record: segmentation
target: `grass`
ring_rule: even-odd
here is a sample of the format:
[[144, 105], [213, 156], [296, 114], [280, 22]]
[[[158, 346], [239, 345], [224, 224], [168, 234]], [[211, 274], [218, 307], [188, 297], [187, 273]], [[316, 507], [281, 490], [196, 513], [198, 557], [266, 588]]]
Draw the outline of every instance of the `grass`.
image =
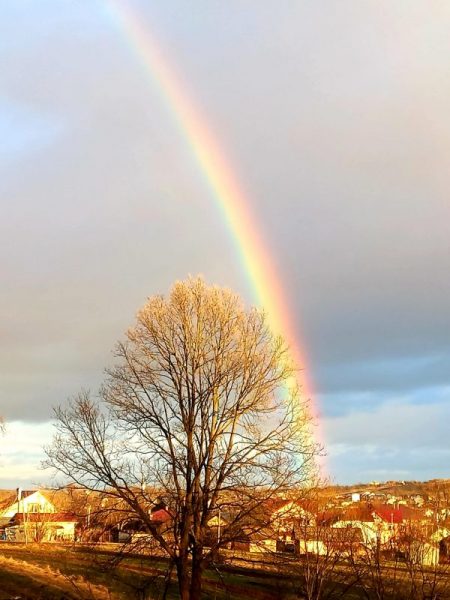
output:
[[[141, 556], [126, 557], [119, 565], [114, 566], [115, 553], [111, 551], [52, 545], [24, 545], [4, 543], [0, 547], [0, 600], [17, 596], [22, 600], [110, 600], [126, 600], [158, 597], [161, 593], [168, 564], [164, 559]], [[286, 598], [290, 587], [278, 577], [260, 570], [254, 572], [250, 569], [225, 567], [221, 572], [209, 570], [204, 574], [204, 600], [271, 600], [275, 598]], [[174, 577], [166, 600], [176, 600], [178, 595]]]
[[[90, 548], [82, 546], [66, 546], [53, 544], [25, 545], [4, 542], [0, 546], [0, 600], [81, 600], [147, 600], [160, 598], [164, 585], [168, 563], [164, 558], [136, 555], [128, 556], [117, 564], [117, 551], [115, 546]], [[202, 600], [294, 600], [299, 581], [297, 561], [290, 557], [264, 564], [260, 555], [258, 562], [243, 558], [220, 566], [220, 571], [212, 569], [206, 571], [204, 577], [204, 589]], [[174, 574], [168, 590], [166, 600], [179, 600]], [[364, 597], [361, 589], [353, 588], [347, 599], [358, 600]], [[340, 587], [336, 589], [338, 597]]]

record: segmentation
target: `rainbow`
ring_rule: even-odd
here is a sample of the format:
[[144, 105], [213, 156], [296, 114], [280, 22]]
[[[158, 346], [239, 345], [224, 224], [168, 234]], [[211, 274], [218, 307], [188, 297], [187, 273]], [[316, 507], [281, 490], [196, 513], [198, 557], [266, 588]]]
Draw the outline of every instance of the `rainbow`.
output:
[[[204, 118], [198, 111], [172, 65], [164, 57], [159, 44], [124, 0], [105, 0], [108, 12], [121, 30], [158, 89], [164, 103], [168, 106], [184, 137], [222, 215], [237, 247], [246, 275], [249, 279], [253, 291], [255, 303], [264, 308], [272, 331], [281, 334], [288, 344], [294, 364], [303, 367], [301, 382], [299, 374], [296, 379], [306, 397], [313, 398], [312, 385], [305, 373], [307, 361], [294, 334], [295, 328], [279, 277], [267, 247], [260, 235], [254, 215], [250, 213], [249, 205], [239, 183]], [[315, 437], [322, 444], [319, 426], [319, 413], [317, 405], [310, 400], [313, 416], [317, 430]]]

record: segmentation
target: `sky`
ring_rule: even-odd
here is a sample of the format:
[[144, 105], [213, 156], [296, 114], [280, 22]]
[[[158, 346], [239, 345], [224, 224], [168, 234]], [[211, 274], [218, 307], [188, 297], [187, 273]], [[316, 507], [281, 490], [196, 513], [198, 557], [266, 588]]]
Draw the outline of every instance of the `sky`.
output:
[[[445, 0], [325, 0], [321, 2], [166, 1], [118, 0], [154, 39], [210, 129], [241, 186], [258, 231], [274, 263], [298, 341], [303, 350], [322, 429], [330, 478], [339, 483], [450, 477], [450, 359], [450, 168], [450, 4]], [[7, 425], [0, 442], [0, 488], [48, 482], [49, 474], [40, 469], [43, 449], [52, 440], [52, 407], [65, 403], [83, 387], [95, 391], [112, 359], [112, 350], [149, 296], [168, 292], [173, 281], [202, 273], [207, 282], [231, 287], [252, 303], [252, 287], [233, 238], [189, 145], [159, 87], [107, 0], [3, 0], [0, 4], [0, 259], [2, 278], [0, 305], [0, 411]]]

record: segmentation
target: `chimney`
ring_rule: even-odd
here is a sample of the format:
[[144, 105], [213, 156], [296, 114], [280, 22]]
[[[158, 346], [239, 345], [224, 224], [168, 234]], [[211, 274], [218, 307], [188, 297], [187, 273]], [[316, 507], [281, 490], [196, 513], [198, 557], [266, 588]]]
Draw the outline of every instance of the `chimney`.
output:
[[17, 500], [19, 503], [22, 498], [22, 490], [19, 486], [16, 490], [17, 494]]

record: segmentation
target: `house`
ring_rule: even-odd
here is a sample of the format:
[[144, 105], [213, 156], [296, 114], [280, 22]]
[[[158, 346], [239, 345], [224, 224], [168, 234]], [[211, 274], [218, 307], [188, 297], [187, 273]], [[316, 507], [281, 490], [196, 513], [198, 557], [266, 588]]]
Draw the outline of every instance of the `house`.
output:
[[0, 502], [0, 526], [7, 524], [14, 515], [21, 512], [29, 514], [32, 513], [55, 513], [57, 508], [38, 490], [22, 490], [19, 488], [14, 492], [10, 490]]
[[264, 508], [266, 515], [265, 525], [270, 524], [270, 528], [265, 528], [266, 531], [272, 531], [275, 541], [282, 542], [277, 545], [279, 550], [283, 544], [288, 546], [294, 542], [293, 531], [294, 525], [300, 523], [304, 525], [313, 525], [316, 523], [318, 508], [317, 502], [313, 502], [305, 500], [281, 500], [276, 499], [267, 503]]
[[17, 490], [4, 493], [0, 501], [0, 535], [5, 539], [13, 541], [51, 541], [58, 540], [69, 541], [75, 539], [75, 529], [78, 519], [74, 514], [66, 511], [62, 512], [58, 511], [55, 505], [49, 499], [51, 492], [46, 493], [39, 490], [22, 490], [18, 487]]
[[75, 529], [78, 519], [73, 513], [62, 513], [52, 512], [44, 513], [32, 512], [30, 513], [16, 513], [5, 528], [5, 535], [7, 540], [21, 542], [73, 541], [75, 538]]
[[155, 530], [157, 533], [162, 534], [167, 533], [170, 529], [173, 520], [172, 516], [164, 503], [160, 503], [151, 509], [150, 513], [151, 523], [151, 529]]
[[332, 525], [333, 528], [341, 528], [345, 529], [352, 528], [359, 528], [361, 532], [363, 544], [375, 544], [379, 535], [380, 528], [376, 521], [371, 504], [360, 504], [347, 507], [336, 517], [335, 521]]
[[231, 549], [253, 552], [287, 552], [291, 553], [298, 552], [299, 542], [295, 534], [295, 529], [312, 528], [316, 526], [323, 520], [325, 513], [317, 497], [296, 499], [282, 498], [274, 498], [264, 503], [254, 511], [245, 526], [242, 527], [239, 533], [234, 535], [231, 544]]
[[224, 547], [228, 547], [229, 536], [232, 530], [230, 525], [233, 521], [233, 516], [226, 511], [219, 510], [215, 515], [208, 520], [205, 541], [206, 546], [211, 547], [222, 541]]
[[398, 505], [397, 507], [386, 504], [376, 504], [368, 503], [350, 507], [343, 510], [332, 526], [337, 528], [356, 527], [360, 528], [362, 533], [364, 543], [372, 545], [379, 543], [383, 545], [393, 539], [409, 525], [413, 523], [420, 527], [424, 527], [427, 522], [426, 516], [422, 511], [402, 505]]
[[229, 517], [225, 518], [222, 513], [218, 513], [211, 518], [209, 519], [207, 524], [209, 528], [217, 529], [222, 528], [228, 525], [229, 523], [230, 518]]
[[[150, 523], [132, 514], [126, 515], [126, 509], [122, 514], [123, 518], [115, 523], [111, 529], [111, 536], [113, 541], [117, 541], [123, 543], [131, 543], [138, 547], [141, 545], [152, 545], [154, 542], [154, 533], [166, 537], [172, 535], [173, 516], [169, 511], [164, 502], [159, 502], [147, 510], [150, 518]], [[116, 516], [120, 516], [119, 512]]]
[[321, 525], [314, 527], [294, 526], [295, 548], [297, 553], [301, 555], [308, 554], [316, 554], [322, 556], [338, 555], [342, 556], [354, 554], [358, 549], [362, 542], [362, 533], [360, 528], [354, 528], [350, 527], [342, 528], [337, 528]]
[[241, 533], [231, 542], [230, 546], [231, 550], [235, 550], [245, 552], [257, 553], [272, 552], [277, 551], [277, 541], [276, 536], [273, 530], [269, 528], [261, 529], [256, 531], [249, 527], [243, 527]]

